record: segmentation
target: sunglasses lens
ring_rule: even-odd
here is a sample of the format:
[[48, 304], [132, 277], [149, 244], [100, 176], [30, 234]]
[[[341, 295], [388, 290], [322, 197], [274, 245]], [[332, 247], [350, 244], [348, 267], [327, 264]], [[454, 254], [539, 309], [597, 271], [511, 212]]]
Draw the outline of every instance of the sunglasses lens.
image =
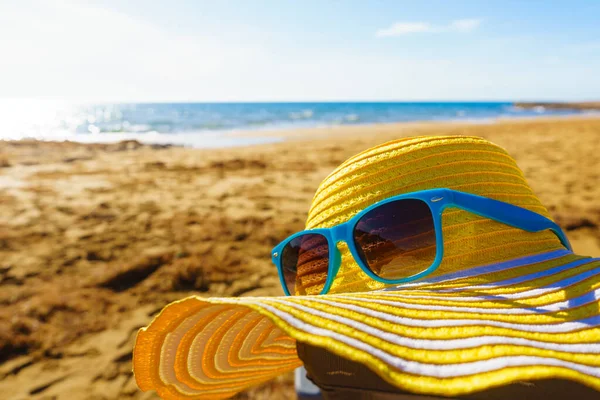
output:
[[392, 280], [407, 278], [425, 270], [434, 263], [436, 252], [436, 238], [432, 213], [428, 205], [424, 201], [413, 199], [407, 199], [390, 202], [373, 209], [361, 217], [354, 229], [353, 236], [357, 251], [362, 261], [373, 273], [382, 278]]
[[329, 247], [326, 237], [320, 234], [307, 234], [296, 237], [285, 245], [282, 251], [281, 258], [283, 277], [289, 293], [292, 295], [320, 294], [322, 292], [327, 276], [329, 261]]

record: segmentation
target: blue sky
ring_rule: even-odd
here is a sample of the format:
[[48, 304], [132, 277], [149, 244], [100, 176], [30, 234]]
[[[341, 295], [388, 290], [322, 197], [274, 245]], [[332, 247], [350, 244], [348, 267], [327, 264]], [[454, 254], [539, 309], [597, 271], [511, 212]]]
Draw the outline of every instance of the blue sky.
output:
[[256, 1], [177, 1], [103, 0], [79, 1], [57, 0], [22, 0], [17, 2], [0, 2], [0, 97], [54, 98], [89, 101], [260, 101], [361, 100], [572, 100], [600, 99], [600, 1]]

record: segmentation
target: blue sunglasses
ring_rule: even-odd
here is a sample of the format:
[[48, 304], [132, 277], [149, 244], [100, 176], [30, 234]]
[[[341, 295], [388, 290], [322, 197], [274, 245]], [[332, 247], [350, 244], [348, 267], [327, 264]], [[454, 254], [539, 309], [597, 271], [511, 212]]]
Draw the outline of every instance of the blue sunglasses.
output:
[[566, 248], [571, 250], [571, 246], [566, 236], [559, 226], [549, 219], [530, 210], [488, 198], [453, 190], [440, 188], [399, 195], [385, 199], [366, 208], [346, 222], [329, 228], [305, 230], [289, 236], [272, 250], [272, 260], [277, 267], [281, 283], [286, 295], [302, 294], [302, 286], [297, 290], [297, 284], [305, 275], [314, 281], [316, 273], [325, 279], [320, 294], [327, 294], [341, 264], [341, 254], [335, 243], [342, 241], [347, 244], [353, 257], [362, 270], [372, 279], [387, 284], [398, 284], [413, 281], [428, 275], [437, 269], [443, 258], [442, 212], [447, 208], [458, 208], [529, 232], [552, 231]]

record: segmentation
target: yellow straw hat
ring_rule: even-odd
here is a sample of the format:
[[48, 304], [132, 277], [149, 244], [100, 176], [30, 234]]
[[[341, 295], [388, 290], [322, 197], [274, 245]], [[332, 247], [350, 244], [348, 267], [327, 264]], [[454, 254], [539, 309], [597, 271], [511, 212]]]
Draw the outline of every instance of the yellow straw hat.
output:
[[[310, 295], [325, 271], [314, 270], [301, 285], [307, 296], [248, 298], [212, 298], [190, 297], [169, 305], [137, 336], [133, 361], [136, 381], [142, 390], [155, 390], [165, 399], [222, 399], [302, 365], [296, 353], [296, 341], [323, 348], [369, 367], [383, 379], [402, 390], [420, 394], [451, 396], [463, 395], [518, 381], [552, 378], [572, 379], [600, 391], [600, 260], [579, 256], [565, 249], [552, 232], [531, 233], [464, 211], [449, 209], [443, 213], [444, 259], [437, 270], [420, 281], [388, 287], [369, 278], [357, 265], [345, 244], [339, 244], [343, 262], [327, 296]], [[347, 160], [322, 182], [314, 197], [306, 225], [307, 229], [329, 227], [342, 223], [370, 205], [395, 195], [435, 188], [448, 188], [504, 201], [549, 217], [548, 213], [528, 185], [516, 163], [502, 148], [478, 137], [443, 136], [402, 139], [374, 147]]]

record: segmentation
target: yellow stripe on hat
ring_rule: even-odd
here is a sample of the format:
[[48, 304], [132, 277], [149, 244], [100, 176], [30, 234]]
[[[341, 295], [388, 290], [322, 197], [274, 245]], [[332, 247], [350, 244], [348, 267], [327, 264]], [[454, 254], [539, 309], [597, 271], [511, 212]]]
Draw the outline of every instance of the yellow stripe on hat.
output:
[[190, 298], [172, 304], [163, 310], [151, 325], [138, 333], [134, 354], [134, 371], [138, 385], [142, 390], [155, 389], [163, 398], [226, 398], [244, 388], [278, 375], [283, 371], [293, 369], [300, 365], [295, 349], [295, 341], [252, 310], [228, 305], [209, 305], [200, 299]]

